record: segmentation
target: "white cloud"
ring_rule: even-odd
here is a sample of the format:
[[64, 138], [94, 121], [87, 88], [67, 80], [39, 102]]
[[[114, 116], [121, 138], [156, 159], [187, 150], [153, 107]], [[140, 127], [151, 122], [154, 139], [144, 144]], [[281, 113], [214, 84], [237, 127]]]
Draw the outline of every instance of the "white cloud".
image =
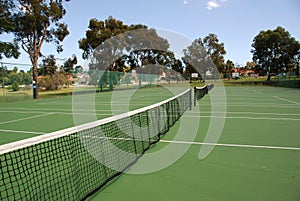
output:
[[183, 2], [185, 5], [189, 4], [189, 1], [188, 0], [184, 0]]
[[207, 2], [206, 7], [208, 10], [212, 10], [212, 9], [220, 7], [222, 3], [226, 2], [228, 0], [218, 0], [220, 1], [214, 0], [209, 0], [211, 1]]
[[212, 10], [214, 8], [220, 7], [220, 5], [217, 1], [213, 0], [211, 2], [210, 0], [207, 4], [207, 8], [208, 10]]

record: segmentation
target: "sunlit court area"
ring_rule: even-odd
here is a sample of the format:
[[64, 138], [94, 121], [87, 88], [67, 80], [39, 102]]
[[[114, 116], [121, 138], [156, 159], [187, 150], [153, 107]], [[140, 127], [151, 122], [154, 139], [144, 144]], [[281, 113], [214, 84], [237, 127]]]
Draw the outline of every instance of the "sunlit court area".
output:
[[[151, 174], [135, 175], [129, 175], [125, 174], [95, 195], [91, 200], [115, 200], [121, 197], [127, 200], [133, 200], [143, 195], [145, 200], [183, 200], [187, 198], [192, 200], [299, 200], [299, 134], [299, 101], [299, 91], [294, 89], [289, 89], [249, 86], [251, 87], [226, 87], [227, 97], [227, 114], [225, 118], [225, 124], [219, 141], [215, 144], [204, 143], [211, 118], [224, 118], [219, 116], [211, 117], [210, 98], [206, 97], [199, 102], [201, 112], [199, 129], [194, 140], [189, 142], [174, 140], [174, 136], [181, 123], [176, 124], [151, 151], [159, 151], [171, 143], [178, 147], [189, 145], [187, 152], [177, 161], [165, 169]], [[203, 146], [214, 146], [213, 150], [205, 159], [199, 160], [199, 153]], [[193, 110], [186, 113], [191, 122], [195, 115]]]
[[140, 200], [149, 201], [268, 201], [300, 201], [300, 55], [299, 2], [293, 0], [281, 1], [192, 0], [114, 1], [34, 0], [0, 0], [0, 201], [136, 201]]
[[[209, 200], [269, 199], [278, 200], [296, 200], [299, 196], [299, 170], [300, 148], [298, 131], [299, 127], [299, 89], [291, 89], [270, 87], [244, 86], [225, 87], [226, 93], [226, 102], [212, 107], [213, 99], [222, 99], [218, 94], [218, 85], [205, 96], [190, 107], [190, 94], [187, 98], [187, 107], [183, 116], [161, 136], [154, 132], [159, 127], [148, 121], [159, 120], [154, 116], [149, 116], [153, 111], [146, 115], [142, 113], [129, 120], [114, 120], [113, 128], [108, 122], [97, 129], [95, 122], [92, 128], [74, 128], [63, 133], [58, 131], [75, 126], [73, 120], [74, 114], [85, 119], [94, 112], [98, 120], [112, 117], [112, 115], [111, 92], [96, 94], [95, 111], [72, 110], [72, 96], [42, 99], [35, 101], [15, 101], [1, 104], [1, 171], [6, 187], [1, 189], [3, 198], [18, 198], [14, 193], [36, 199], [59, 197], [72, 198], [71, 192], [89, 192], [82, 189], [98, 190], [87, 200], [117, 200], [121, 197], [125, 200], [133, 200], [143, 195], [145, 200], [181, 200], [187, 197], [192, 200], [202, 199]], [[138, 109], [166, 100], [174, 96], [167, 88], [157, 86], [136, 90], [130, 101], [131, 110]], [[139, 174], [134, 169], [144, 165], [143, 157], [153, 153], [167, 157], [173, 157], [163, 150], [172, 145], [174, 154], [185, 147], [186, 149], [183, 155], [162, 169]], [[222, 118], [224, 123], [220, 137], [216, 142], [206, 141], [207, 134], [213, 125], [209, 124], [216, 118]], [[142, 124], [151, 124], [146, 130], [132, 129], [136, 135], [146, 135], [144, 139], [121, 134], [127, 130], [131, 130], [132, 124]], [[111, 148], [108, 142], [121, 149], [134, 153], [135, 157], [120, 154]], [[118, 170], [102, 167], [107, 160], [126, 172], [118, 176]], [[198, 126], [197, 132], [191, 139], [191, 130], [188, 126], [182, 129], [182, 121], [189, 121], [191, 126]], [[213, 147], [212, 151], [204, 158], [199, 158], [199, 152], [206, 146]], [[226, 104], [226, 116], [217, 110]], [[80, 146], [96, 146], [98, 150], [91, 151], [89, 147]], [[102, 152], [105, 161], [100, 160], [98, 151]], [[20, 142], [12, 146], [2, 147], [13, 142]], [[164, 157], [155, 162], [163, 164]], [[100, 175], [90, 175], [85, 172], [96, 173]], [[53, 139], [48, 133], [58, 136]], [[119, 91], [115, 94], [122, 95], [123, 91]], [[98, 169], [90, 169], [94, 164]], [[77, 181], [80, 178], [89, 182]], [[132, 167], [129, 163], [137, 161]], [[126, 111], [115, 111], [119, 114]], [[12, 149], [11, 153], [5, 150]], [[135, 159], [141, 157], [140, 161]]]

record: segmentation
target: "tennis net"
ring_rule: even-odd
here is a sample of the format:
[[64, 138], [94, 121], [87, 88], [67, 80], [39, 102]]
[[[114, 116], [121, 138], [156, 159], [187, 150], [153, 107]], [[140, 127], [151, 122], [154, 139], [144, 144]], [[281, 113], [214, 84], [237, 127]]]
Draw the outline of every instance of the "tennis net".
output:
[[214, 84], [210, 84], [206, 85], [202, 87], [194, 87], [194, 106], [196, 106], [197, 100], [199, 100], [205, 96], [207, 93], [208, 95], [208, 92], [214, 88]]
[[174, 97], [159, 103], [140, 109], [82, 125], [52, 133], [0, 146], [0, 173], [1, 177], [0, 184], [0, 197], [1, 201], [12, 200], [84, 200], [97, 191], [133, 164], [155, 143], [159, 141], [161, 136], [165, 134], [174, 123], [182, 116], [185, 111], [191, 108], [191, 88]]

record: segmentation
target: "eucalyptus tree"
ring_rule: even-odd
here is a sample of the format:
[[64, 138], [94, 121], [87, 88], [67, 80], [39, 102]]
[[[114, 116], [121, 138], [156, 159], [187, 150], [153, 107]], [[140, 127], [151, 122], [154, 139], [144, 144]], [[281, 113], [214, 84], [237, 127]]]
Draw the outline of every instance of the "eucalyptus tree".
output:
[[[100, 88], [102, 88], [102, 84], [109, 84], [112, 91], [112, 81], [109, 76], [111, 71], [120, 71], [122, 72], [126, 70], [126, 65], [129, 65], [131, 70], [138, 67], [142, 68], [150, 60], [154, 58], [156, 54], [162, 51], [166, 51], [169, 47], [168, 41], [158, 36], [156, 30], [147, 28], [147, 26], [139, 24], [135, 25], [127, 25], [120, 21], [110, 16], [108, 19], [104, 20], [90, 19], [88, 30], [86, 32], [86, 36], [79, 41], [79, 48], [83, 50], [82, 59], [90, 59], [89, 68], [91, 70], [103, 70], [108, 71], [103, 74], [101, 79], [99, 80]], [[92, 77], [96, 73], [90, 72]]]
[[294, 67], [298, 72], [298, 67], [299, 63], [295, 58], [299, 57], [300, 53], [300, 44], [295, 38], [291, 37], [291, 34], [282, 27], [278, 26], [275, 30], [270, 30], [262, 31], [253, 39], [252, 48], [251, 52], [253, 53], [253, 61], [257, 63], [260, 67], [262, 69], [266, 72], [268, 72], [268, 80], [270, 79], [271, 75], [291, 71]]
[[226, 53], [224, 46], [224, 43], [221, 43], [220, 44], [216, 34], [210, 34], [202, 39], [200, 38], [196, 39], [192, 42], [190, 46], [183, 50], [184, 55], [183, 58], [186, 64], [186, 71], [191, 74], [192, 73], [199, 73], [204, 80], [208, 70], [215, 78], [219, 77], [219, 73], [223, 73], [225, 65], [224, 62], [224, 56]]
[[69, 33], [66, 23], [60, 22], [66, 13], [66, 9], [64, 7], [64, 2], [67, 2], [71, 0], [16, 0], [12, 2], [11, 10], [9, 8], [11, 15], [11, 20], [15, 27], [11, 32], [14, 36], [16, 42], [18, 42], [21, 48], [28, 54], [33, 67], [32, 73], [33, 75], [33, 81], [34, 85], [33, 90], [33, 98], [36, 99], [39, 97], [38, 94], [37, 80], [38, 74], [38, 62], [39, 58], [43, 56], [42, 48], [45, 43], [52, 43], [56, 45], [58, 54], [63, 51], [62, 42]]

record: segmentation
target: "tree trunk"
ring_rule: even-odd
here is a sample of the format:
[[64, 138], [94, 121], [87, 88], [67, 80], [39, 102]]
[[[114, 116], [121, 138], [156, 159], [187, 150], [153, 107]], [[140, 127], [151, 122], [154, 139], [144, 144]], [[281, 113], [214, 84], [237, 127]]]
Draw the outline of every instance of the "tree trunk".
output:
[[33, 66], [33, 84], [32, 82], [33, 86], [33, 99], [37, 99], [39, 98], [38, 91], [38, 80], [37, 76], [38, 78], [37, 66], [38, 60], [38, 56], [34, 55], [34, 57], [32, 61], [34, 62], [32, 62]]
[[268, 76], [267, 81], [270, 81], [271, 77], [271, 74], [269, 72]]

